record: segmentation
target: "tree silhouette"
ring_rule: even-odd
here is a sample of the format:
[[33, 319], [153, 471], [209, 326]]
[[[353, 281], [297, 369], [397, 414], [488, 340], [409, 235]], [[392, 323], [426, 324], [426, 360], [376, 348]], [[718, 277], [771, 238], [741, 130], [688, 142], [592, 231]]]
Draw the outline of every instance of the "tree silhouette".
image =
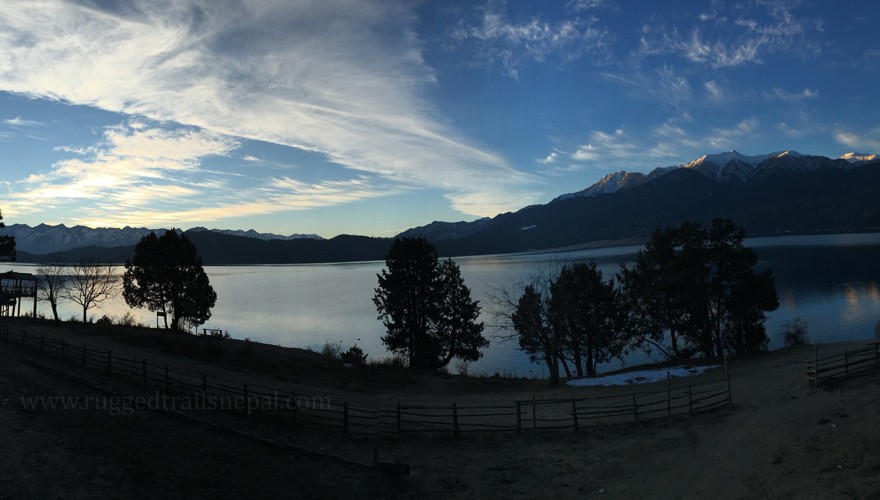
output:
[[746, 232], [728, 219], [715, 219], [708, 230], [689, 222], [663, 230], [657, 229], [644, 249], [639, 252], [632, 268], [622, 267], [619, 276], [628, 313], [628, 328], [633, 346], [640, 347], [650, 346], [657, 347], [670, 358], [686, 358], [698, 353], [707, 358], [720, 357], [727, 353], [743, 354], [766, 349], [768, 340], [764, 327], [765, 313], [779, 307], [774, 278], [770, 270], [756, 272], [757, 257], [753, 251], [742, 244]]
[[83, 323], [88, 322], [87, 311], [93, 307], [97, 306], [118, 293], [118, 282], [117, 277], [114, 273], [113, 265], [90, 262], [73, 264], [70, 268], [71, 274], [67, 280], [67, 285], [63, 292], [65, 298], [81, 306], [83, 311]]
[[49, 302], [52, 310], [54, 321], [59, 323], [60, 319], [58, 313], [58, 303], [61, 298], [66, 296], [70, 285], [70, 276], [68, 276], [67, 266], [59, 261], [48, 263], [43, 263], [36, 268], [35, 273], [38, 278], [38, 299], [41, 301]]
[[[13, 235], [2, 235], [0, 238], [0, 261], [16, 261], [16, 243]], [[4, 228], [5, 224], [2, 221], [2, 212], [0, 212], [0, 229]]]
[[478, 303], [470, 299], [470, 291], [463, 283], [458, 266], [450, 259], [439, 265], [435, 247], [422, 238], [401, 238], [394, 241], [386, 256], [386, 267], [378, 277], [379, 285], [372, 300], [388, 333], [381, 339], [389, 351], [406, 355], [410, 367], [425, 370], [434, 370], [447, 365], [454, 358], [472, 362], [482, 357], [479, 349], [488, 345], [488, 341], [482, 337], [483, 324], [475, 322], [480, 312]]
[[[145, 307], [151, 311], [166, 313], [165, 328], [180, 329], [182, 319], [198, 325], [207, 321], [211, 315], [211, 308], [215, 305], [217, 296], [209, 281], [195, 247], [185, 234], [179, 234], [173, 230], [167, 230], [162, 237], [158, 237], [152, 232], [141, 239], [136, 246], [134, 257], [126, 262], [123, 280], [123, 293], [126, 303], [132, 307]], [[172, 315], [171, 325], [167, 325], [167, 313]]]

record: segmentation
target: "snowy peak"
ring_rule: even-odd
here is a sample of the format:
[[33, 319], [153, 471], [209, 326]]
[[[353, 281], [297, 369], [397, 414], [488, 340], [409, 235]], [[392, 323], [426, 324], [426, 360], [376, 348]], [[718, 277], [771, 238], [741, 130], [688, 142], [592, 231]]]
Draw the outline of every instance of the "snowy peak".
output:
[[854, 165], [860, 165], [880, 159], [880, 157], [876, 154], [869, 154], [853, 152], [849, 152], [841, 156], [840, 159], [845, 160], [849, 162]]
[[646, 178], [645, 174], [622, 171], [618, 171], [606, 175], [597, 182], [585, 190], [575, 193], [566, 194], [559, 197], [553, 201], [572, 198], [597, 196], [601, 194], [608, 194], [633, 187], [643, 182]]

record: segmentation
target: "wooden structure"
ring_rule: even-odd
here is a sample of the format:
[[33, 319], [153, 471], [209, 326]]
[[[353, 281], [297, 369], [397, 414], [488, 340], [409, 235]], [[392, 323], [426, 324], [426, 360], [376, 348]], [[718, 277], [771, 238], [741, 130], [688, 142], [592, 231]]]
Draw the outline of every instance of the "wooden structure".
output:
[[185, 367], [175, 367], [151, 363], [145, 358], [128, 358], [110, 352], [69, 344], [65, 340], [30, 334], [20, 329], [10, 328], [0, 336], [0, 340], [16, 343], [94, 370], [125, 378], [145, 386], [196, 399], [195, 403], [210, 401], [215, 409], [236, 409], [278, 418], [292, 426], [339, 431], [348, 436], [366, 438], [399, 438], [404, 435], [450, 435], [458, 437], [495, 432], [518, 433], [548, 431], [584, 432], [592, 428], [623, 426], [682, 417], [731, 406], [729, 372], [722, 378], [698, 383], [667, 377], [666, 386], [627, 390], [614, 395], [601, 395], [561, 399], [527, 399], [492, 405], [463, 405], [456, 402], [436, 402], [424, 404], [376, 402], [374, 398], [349, 397], [348, 401], [281, 383], [268, 386], [252, 380], [230, 379]]
[[37, 316], [37, 282], [38, 278], [31, 274], [10, 271], [5, 273], [0, 273], [0, 313], [5, 317], [10, 317], [21, 316], [21, 304], [24, 298], [32, 298], [33, 302], [33, 317]]
[[863, 347], [820, 358], [814, 354], [814, 360], [807, 360], [807, 376], [810, 386], [816, 387], [861, 375], [880, 371], [880, 342], [872, 342]]

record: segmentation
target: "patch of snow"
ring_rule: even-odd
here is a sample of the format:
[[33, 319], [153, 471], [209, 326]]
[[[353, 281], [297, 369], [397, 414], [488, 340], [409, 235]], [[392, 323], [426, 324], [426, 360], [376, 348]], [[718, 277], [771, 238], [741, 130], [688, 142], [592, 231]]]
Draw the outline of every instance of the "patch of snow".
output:
[[667, 372], [671, 377], [680, 378], [699, 374], [711, 369], [718, 368], [720, 365], [705, 365], [707, 366], [687, 367], [680, 366], [653, 370], [645, 370], [622, 373], [601, 377], [576, 379], [567, 381], [567, 385], [576, 387], [599, 386], [629, 385], [658, 382], [667, 379]]
[[521, 227], [520, 230], [525, 231], [531, 230], [536, 228], [538, 226], [534, 225], [528, 225], [530, 226]]

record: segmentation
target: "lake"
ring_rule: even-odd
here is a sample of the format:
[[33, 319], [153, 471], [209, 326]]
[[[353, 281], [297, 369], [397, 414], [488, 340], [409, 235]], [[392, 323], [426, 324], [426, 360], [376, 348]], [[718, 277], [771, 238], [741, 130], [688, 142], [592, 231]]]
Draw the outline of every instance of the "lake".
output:
[[[384, 261], [330, 264], [256, 266], [209, 266], [205, 268], [219, 297], [211, 319], [204, 327], [226, 329], [232, 337], [320, 351], [325, 342], [338, 343], [343, 350], [356, 343], [373, 359], [388, 357], [381, 343], [384, 328], [378, 319], [372, 298]], [[769, 314], [766, 324], [771, 349], [781, 347], [779, 332], [782, 324], [799, 316], [808, 322], [810, 340], [820, 343], [874, 338], [874, 326], [880, 315], [880, 233], [809, 236], [787, 236], [746, 240], [760, 256], [760, 266], [774, 269], [781, 308]], [[606, 278], [615, 275], [621, 263], [629, 262], [640, 246], [627, 246], [556, 253], [524, 254], [457, 258], [463, 278], [483, 307], [482, 319], [487, 323], [485, 334], [492, 340], [482, 359], [467, 366], [471, 374], [495, 374], [534, 377], [546, 377], [546, 367], [531, 363], [514, 342], [501, 342], [491, 337], [500, 332], [488, 326], [495, 323], [489, 298], [502, 288], [518, 293], [518, 284], [536, 274], [553, 268], [561, 262], [594, 259]], [[97, 319], [103, 314], [119, 317], [130, 310], [120, 297], [88, 312]], [[61, 318], [81, 317], [81, 311], [76, 304], [61, 302]], [[156, 314], [136, 309], [133, 313], [140, 322], [156, 326]], [[633, 353], [625, 358], [625, 364], [629, 366], [652, 360], [645, 353]], [[624, 361], [614, 360], [599, 367], [600, 372], [624, 367]], [[23, 272], [33, 272], [34, 265], [16, 264], [8, 267]], [[47, 303], [39, 303], [37, 312], [50, 316], [51, 311]], [[454, 360], [449, 369], [454, 372], [458, 369]]]

